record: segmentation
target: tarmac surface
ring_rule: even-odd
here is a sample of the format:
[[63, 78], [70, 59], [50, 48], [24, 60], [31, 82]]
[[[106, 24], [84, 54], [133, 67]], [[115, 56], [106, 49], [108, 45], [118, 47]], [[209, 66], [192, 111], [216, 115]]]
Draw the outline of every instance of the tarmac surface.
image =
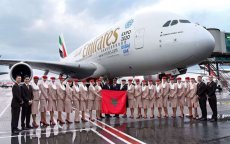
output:
[[[137, 144], [139, 143], [158, 144], [201, 144], [230, 144], [230, 97], [229, 93], [218, 94], [218, 122], [204, 122], [192, 119], [176, 117], [175, 119], [171, 118], [165, 118], [157, 119], [159, 118], [149, 119], [151, 118], [144, 119], [116, 118], [104, 119], [101, 121], [97, 121], [93, 122], [91, 121], [75, 124], [76, 123], [71, 124], [57, 125], [53, 127], [41, 127], [21, 132], [19, 135], [11, 135], [10, 127], [11, 119], [11, 109], [10, 105], [12, 96], [11, 92], [11, 88], [6, 89], [0, 88], [0, 144], [73, 144], [113, 144], [133, 143]], [[208, 117], [211, 118], [211, 111], [208, 103], [207, 102], [208, 113]], [[47, 113], [47, 121], [49, 121], [49, 113]], [[40, 122], [40, 117], [38, 115], [37, 122]], [[171, 115], [172, 111], [169, 107], [169, 114]], [[187, 108], [185, 108], [185, 113], [187, 113]], [[55, 118], [57, 117], [57, 113], [55, 113]], [[65, 118], [65, 114], [63, 114], [63, 118]], [[198, 109], [199, 113], [200, 115], [200, 109]], [[72, 121], [73, 119], [73, 113], [72, 115]], [[128, 115], [129, 117], [129, 110]]]

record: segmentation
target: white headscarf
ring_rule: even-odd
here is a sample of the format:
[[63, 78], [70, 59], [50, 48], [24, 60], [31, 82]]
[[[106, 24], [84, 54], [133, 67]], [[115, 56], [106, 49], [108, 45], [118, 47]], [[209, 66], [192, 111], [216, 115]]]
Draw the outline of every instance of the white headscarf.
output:
[[156, 92], [159, 93], [160, 91], [160, 85], [157, 85], [156, 83]]
[[174, 83], [171, 83], [170, 81], [170, 89], [174, 90]]
[[194, 86], [195, 84], [190, 83], [190, 90], [193, 90], [194, 88]]
[[165, 88], [166, 86], [166, 81], [164, 84], [162, 80], [162, 88]]
[[185, 82], [184, 84], [185, 88], [187, 88], [189, 83]]
[[94, 85], [90, 82], [90, 85], [93, 89], [95, 92], [95, 88]]
[[142, 86], [142, 91], [146, 91], [145, 90], [147, 86], [145, 85]]
[[54, 90], [58, 89], [57, 88], [55, 83], [51, 82], [51, 85]]
[[132, 84], [129, 85], [128, 83], [128, 90], [131, 90]]
[[32, 84], [31, 84], [34, 90], [39, 90], [39, 87], [37, 83], [36, 85], [33, 81]]
[[83, 84], [81, 84], [81, 88], [82, 87], [84, 91], [87, 91], [87, 87]]
[[96, 86], [97, 86], [99, 91], [103, 89], [101, 87], [98, 83]]
[[47, 82], [42, 81], [42, 85], [46, 88], [48, 88], [48, 86]]
[[67, 89], [65, 88], [64, 83], [61, 84], [60, 82], [60, 88], [63, 90]]
[[78, 94], [79, 91], [79, 87], [77, 85], [76, 86], [74, 82], [73, 86]]
[[71, 88], [68, 81], [66, 85], [71, 91], [73, 91], [72, 86]]
[[149, 84], [149, 89], [153, 89], [153, 85], [154, 86], [152, 83], [150, 86]]
[[182, 87], [182, 83], [177, 83], [178, 85], [178, 89], [181, 89]]
[[135, 89], [138, 89], [138, 86], [141, 84], [136, 84], [135, 87]]

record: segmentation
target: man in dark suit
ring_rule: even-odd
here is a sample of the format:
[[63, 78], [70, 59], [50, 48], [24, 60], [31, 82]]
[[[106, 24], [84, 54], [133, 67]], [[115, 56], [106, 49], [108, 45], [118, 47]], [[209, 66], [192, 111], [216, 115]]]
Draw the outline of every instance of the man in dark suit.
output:
[[217, 100], [215, 92], [216, 92], [217, 85], [213, 80], [213, 76], [209, 76], [209, 82], [207, 84], [207, 93], [209, 104], [211, 108], [213, 113], [212, 117], [210, 121], [212, 122], [216, 122], [217, 120]]
[[[122, 79], [120, 86], [119, 84], [120, 90], [121, 91], [127, 91], [128, 87], [127, 88], [126, 80], [124, 79]], [[128, 99], [126, 94], [126, 108], [128, 108]], [[126, 113], [121, 117], [123, 118], [127, 118], [127, 114]]]
[[198, 76], [197, 81], [198, 79], [197, 89], [197, 93], [199, 101], [200, 107], [202, 113], [202, 117], [199, 119], [202, 121], [206, 121], [207, 119], [207, 111], [206, 104], [207, 100], [206, 93], [206, 84], [202, 81], [202, 77], [200, 76]]
[[[127, 91], [127, 88], [126, 81], [124, 78], [121, 82], [121, 84], [117, 84], [117, 80], [115, 81], [114, 82], [113, 86], [113, 90], [126, 91]], [[113, 117], [119, 118], [119, 114], [115, 114], [115, 116]], [[127, 116], [128, 115], [124, 114], [123, 118], [126, 118]], [[116, 84], [114, 83], [116, 82]]]
[[11, 123], [11, 128], [12, 134], [17, 134], [22, 130], [18, 129], [18, 124], [20, 112], [20, 108], [23, 103], [23, 101], [21, 97], [21, 90], [19, 85], [21, 82], [21, 76], [16, 76], [16, 81], [12, 88], [12, 94], [13, 96], [11, 104], [11, 112], [12, 116]]
[[110, 90], [110, 87], [109, 80], [105, 80], [105, 82], [101, 84], [102, 89], [109, 90]]
[[[25, 76], [24, 79], [24, 83], [21, 87], [21, 90], [22, 98], [24, 102], [22, 106], [21, 122], [21, 126], [23, 130], [30, 129], [32, 128], [30, 124], [31, 110], [31, 108], [33, 96], [32, 86], [30, 85], [29, 84], [30, 80], [29, 76]], [[26, 120], [26, 126], [25, 123], [25, 118]]]
[[[113, 79], [113, 84], [110, 85], [110, 90], [120, 90], [120, 88], [118, 84], [117, 83], [117, 79]], [[119, 114], [115, 114], [115, 116], [113, 117], [119, 118]]]
[[[109, 81], [110, 80], [106, 79], [104, 84], [102, 81], [101, 85], [102, 89], [106, 90], [110, 90], [110, 86]], [[106, 119], [107, 118], [110, 118], [111, 117], [110, 114], [105, 114]]]

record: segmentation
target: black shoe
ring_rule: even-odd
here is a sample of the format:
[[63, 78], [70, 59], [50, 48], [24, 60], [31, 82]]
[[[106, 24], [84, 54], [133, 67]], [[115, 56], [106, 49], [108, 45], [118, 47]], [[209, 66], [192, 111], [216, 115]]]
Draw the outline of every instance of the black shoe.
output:
[[17, 128], [14, 130], [20, 131], [18, 132], [23, 131], [21, 129]]
[[127, 118], [127, 115], [123, 115], [122, 118]]
[[214, 118], [209, 121], [211, 122], [217, 122], [217, 119], [214, 119]]
[[13, 130], [12, 133], [12, 135], [18, 135], [19, 133], [19, 131], [15, 130]]
[[22, 130], [30, 130], [28, 128], [24, 127], [22, 127]]
[[26, 128], [30, 129], [34, 128], [30, 125], [29, 124]]
[[104, 119], [106, 117], [100, 116], [101, 119]]
[[101, 118], [97, 118], [98, 122], [99, 121], [103, 120]]
[[207, 118], [201, 118], [198, 120], [203, 121], [207, 121]]

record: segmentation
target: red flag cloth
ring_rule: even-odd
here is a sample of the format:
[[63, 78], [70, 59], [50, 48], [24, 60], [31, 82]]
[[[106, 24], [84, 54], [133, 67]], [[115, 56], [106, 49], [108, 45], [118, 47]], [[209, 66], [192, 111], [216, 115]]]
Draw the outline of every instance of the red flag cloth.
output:
[[103, 90], [101, 91], [102, 99], [102, 113], [109, 114], [125, 114], [126, 112], [126, 91], [121, 91], [107, 90]]

